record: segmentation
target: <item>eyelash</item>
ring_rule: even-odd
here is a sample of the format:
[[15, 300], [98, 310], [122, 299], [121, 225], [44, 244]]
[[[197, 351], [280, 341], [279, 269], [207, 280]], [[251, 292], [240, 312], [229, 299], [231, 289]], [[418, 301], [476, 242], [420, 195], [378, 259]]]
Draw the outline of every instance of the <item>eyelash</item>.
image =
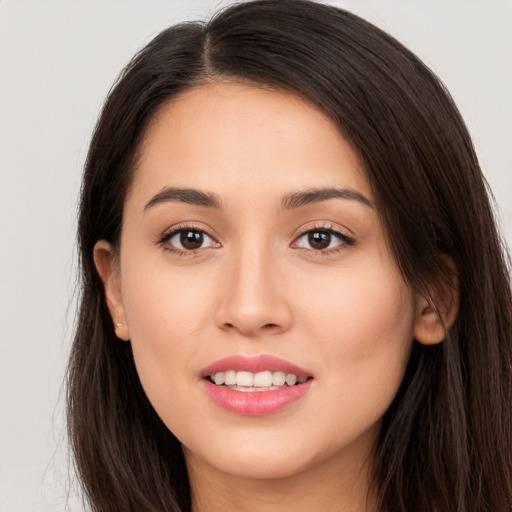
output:
[[339, 244], [331, 249], [315, 249], [301, 248], [308, 256], [319, 257], [325, 257], [334, 255], [343, 251], [350, 247], [355, 245], [356, 241], [338, 229], [329, 224], [320, 224], [312, 227], [309, 227], [300, 232], [295, 238], [292, 244], [296, 244], [301, 238], [311, 233], [319, 232], [333, 235], [339, 239]]
[[183, 232], [194, 232], [201, 233], [211, 239], [216, 244], [220, 245], [217, 241], [202, 228], [199, 227], [192, 224], [185, 224], [183, 225], [174, 226], [171, 230], [166, 231], [159, 236], [156, 241], [157, 244], [162, 246], [164, 250], [179, 256], [192, 256], [197, 255], [198, 251], [204, 250], [205, 248], [186, 250], [179, 249], [167, 243], [175, 236]]
[[[303, 230], [294, 239], [292, 246], [298, 242], [303, 237], [311, 233], [318, 232], [334, 235], [340, 242], [338, 245], [330, 249], [317, 249], [297, 247], [306, 252], [309, 256], [320, 257], [330, 256], [345, 250], [349, 247], [355, 245], [355, 240], [336, 228], [330, 225], [316, 225]], [[197, 255], [199, 251], [210, 248], [210, 247], [186, 250], [184, 250], [174, 247], [167, 243], [175, 236], [183, 232], [195, 232], [203, 234], [212, 240], [214, 244], [220, 245], [215, 238], [207, 233], [204, 229], [194, 225], [188, 224], [175, 226], [170, 230], [163, 233], [156, 239], [156, 244], [160, 245], [168, 252], [181, 256], [192, 256]]]

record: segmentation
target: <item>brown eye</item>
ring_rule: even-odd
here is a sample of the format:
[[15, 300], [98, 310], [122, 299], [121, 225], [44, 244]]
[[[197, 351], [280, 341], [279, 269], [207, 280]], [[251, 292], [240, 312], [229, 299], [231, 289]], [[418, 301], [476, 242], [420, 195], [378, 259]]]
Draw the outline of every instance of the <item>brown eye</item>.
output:
[[192, 229], [179, 229], [168, 236], [166, 242], [165, 240], [161, 241], [164, 242], [170, 246], [172, 250], [184, 252], [197, 250], [212, 247], [219, 247], [218, 243], [202, 230]]
[[180, 242], [183, 248], [188, 250], [192, 250], [197, 249], [201, 247], [203, 243], [204, 237], [203, 233], [198, 231], [189, 231], [185, 230], [180, 233]]
[[316, 251], [320, 253], [324, 253], [329, 254], [331, 250], [342, 249], [344, 246], [351, 245], [355, 242], [345, 235], [332, 229], [326, 229], [315, 229], [305, 232], [294, 241], [293, 247]]
[[328, 248], [331, 242], [331, 235], [329, 232], [321, 231], [312, 231], [308, 233], [308, 242], [311, 248], [319, 250]]

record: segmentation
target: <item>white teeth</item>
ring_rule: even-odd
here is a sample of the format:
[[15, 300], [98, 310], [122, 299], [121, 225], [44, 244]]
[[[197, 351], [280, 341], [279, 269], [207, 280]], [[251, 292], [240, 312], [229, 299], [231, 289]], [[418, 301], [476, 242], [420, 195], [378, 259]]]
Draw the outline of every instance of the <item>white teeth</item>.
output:
[[227, 385], [235, 385], [236, 383], [236, 373], [238, 372], [232, 371], [226, 371], [225, 373], [225, 377], [224, 384]]
[[255, 374], [254, 375], [253, 382], [253, 386], [258, 387], [268, 387], [272, 386], [273, 382], [272, 373], [269, 371], [262, 371], [264, 372], [259, 372]]
[[214, 382], [216, 385], [220, 385], [224, 384], [225, 380], [225, 373], [223, 372], [217, 372], [213, 377]]
[[309, 378], [304, 376], [299, 378], [294, 374], [287, 374], [281, 371], [272, 372], [270, 371], [265, 371], [254, 373], [243, 371], [235, 371], [232, 370], [224, 372], [217, 372], [209, 377], [216, 385], [235, 386], [263, 388], [270, 388], [274, 386], [282, 386], [286, 385], [291, 386], [305, 382]]
[[250, 372], [240, 371], [236, 373], [236, 385], [239, 386], [252, 386], [253, 384], [253, 374]]
[[272, 373], [272, 381], [273, 385], [280, 386], [284, 385], [286, 380], [286, 374], [281, 371], [277, 371]]
[[297, 376], [293, 374], [287, 374], [286, 377], [286, 383], [290, 386], [296, 385], [295, 384], [297, 380]]

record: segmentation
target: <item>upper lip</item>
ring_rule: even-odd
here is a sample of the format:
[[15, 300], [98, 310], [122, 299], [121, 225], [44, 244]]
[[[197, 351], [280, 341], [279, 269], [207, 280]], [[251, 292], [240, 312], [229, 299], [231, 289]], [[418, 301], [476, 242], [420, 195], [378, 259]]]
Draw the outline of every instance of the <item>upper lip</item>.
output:
[[253, 373], [264, 371], [273, 371], [271, 372], [281, 371], [288, 374], [295, 374], [298, 378], [303, 377], [312, 377], [312, 373], [282, 358], [270, 355], [261, 354], [252, 356], [244, 355], [232, 355], [216, 361], [205, 368], [201, 373], [201, 377], [206, 377], [219, 372], [225, 372], [230, 370], [239, 371], [245, 371]]

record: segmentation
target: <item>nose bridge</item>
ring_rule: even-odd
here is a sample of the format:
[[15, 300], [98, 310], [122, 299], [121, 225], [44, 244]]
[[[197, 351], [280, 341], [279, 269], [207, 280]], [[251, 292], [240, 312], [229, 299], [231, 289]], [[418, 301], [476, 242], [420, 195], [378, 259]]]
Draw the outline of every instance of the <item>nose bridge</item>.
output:
[[291, 318], [289, 307], [283, 289], [279, 287], [280, 277], [280, 266], [278, 260], [278, 256], [264, 236], [246, 236], [232, 251], [226, 262], [226, 280], [217, 317], [217, 321], [220, 327], [234, 329], [245, 335], [253, 336], [263, 331], [270, 331], [275, 332], [287, 329]]

